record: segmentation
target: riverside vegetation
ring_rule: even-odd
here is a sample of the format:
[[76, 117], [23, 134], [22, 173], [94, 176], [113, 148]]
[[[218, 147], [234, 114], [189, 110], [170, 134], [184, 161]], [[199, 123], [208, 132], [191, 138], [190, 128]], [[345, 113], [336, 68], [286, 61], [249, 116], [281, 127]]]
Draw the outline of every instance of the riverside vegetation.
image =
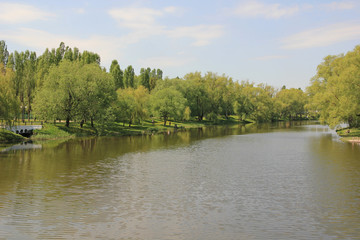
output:
[[[108, 72], [100, 64], [100, 55], [87, 51], [80, 52], [78, 48], [71, 48], [62, 42], [58, 48], [48, 49], [40, 56], [30, 51], [9, 53], [5, 41], [0, 41], [0, 119], [10, 126], [14, 121], [39, 120], [46, 122], [42, 130], [35, 131], [34, 139], [46, 139], [85, 136], [148, 134], [156, 132], [165, 132], [175, 128], [199, 127], [214, 124], [232, 124], [246, 121], [263, 122], [287, 120], [318, 119], [334, 127], [341, 123], [347, 123], [354, 133], [360, 126], [360, 66], [360, 45], [346, 55], [328, 56], [318, 67], [317, 72], [306, 91], [293, 88], [287, 89], [284, 85], [280, 90], [266, 84], [255, 84], [248, 81], [234, 81], [231, 77], [210, 72], [203, 75], [199, 72], [190, 73], [181, 78], [165, 78], [161, 69], [141, 68], [138, 76], [131, 64], [122, 70], [117, 60], [113, 60]], [[0, 132], [0, 141], [4, 142], [16, 138], [3, 128]]]

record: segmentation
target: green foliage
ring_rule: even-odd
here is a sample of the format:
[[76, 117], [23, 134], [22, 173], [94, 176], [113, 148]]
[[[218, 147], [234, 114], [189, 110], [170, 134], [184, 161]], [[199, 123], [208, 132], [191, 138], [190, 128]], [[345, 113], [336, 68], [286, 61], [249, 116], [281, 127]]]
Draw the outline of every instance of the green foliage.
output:
[[0, 119], [2, 119], [6, 121], [9, 126], [10, 124], [12, 119], [14, 119], [17, 115], [19, 111], [19, 102], [15, 94], [14, 82], [13, 79], [15, 78], [15, 74], [12, 69], [6, 68], [4, 67], [3, 63], [0, 63], [0, 115]]
[[190, 73], [184, 76], [186, 83], [186, 88], [183, 92], [184, 95], [188, 102], [191, 111], [191, 115], [197, 117], [199, 121], [203, 120], [204, 116], [210, 111], [210, 103], [209, 99], [210, 97], [205, 84], [206, 80], [202, 77], [200, 72], [196, 72], [194, 73]]
[[[100, 55], [87, 51], [80, 52], [78, 48], [71, 48], [61, 41], [57, 48], [47, 49], [38, 58], [35, 53], [29, 51], [8, 53], [6, 43], [0, 40], [0, 60], [2, 64], [0, 81], [3, 86], [0, 90], [0, 117], [9, 120], [19, 119], [19, 111], [23, 120], [27, 112], [29, 117], [34, 114], [37, 119], [53, 121], [57, 119], [65, 121], [69, 131], [71, 121], [78, 121], [80, 126], [91, 126], [95, 129], [99, 123], [98, 134], [106, 129], [105, 125], [114, 120], [132, 125], [143, 124], [150, 117], [161, 117], [166, 125], [167, 120], [191, 121], [195, 119], [206, 124], [219, 123], [229, 119], [231, 115], [236, 114], [240, 120], [250, 119], [260, 122], [282, 119], [296, 119], [305, 114], [307, 109], [314, 109], [321, 105], [320, 110], [312, 110], [316, 113], [321, 112], [323, 118], [334, 115], [331, 102], [327, 99], [334, 93], [345, 93], [348, 89], [337, 87], [334, 72], [342, 72], [342, 76], [349, 85], [357, 83], [357, 78], [353, 76], [359, 73], [354, 60], [353, 68], [346, 68], [344, 64], [337, 64], [339, 56], [331, 56], [327, 58], [325, 63], [319, 66], [318, 76], [313, 79], [313, 85], [307, 93], [314, 98], [312, 102], [307, 101], [307, 95], [298, 89], [288, 89], [284, 87], [278, 91], [272, 87], [264, 84], [255, 85], [248, 82], [238, 82], [227, 76], [209, 72], [202, 76], [200, 72], [189, 73], [182, 79], [178, 77], [173, 79], [163, 78], [163, 72], [159, 69], [141, 68], [139, 76], [135, 76], [135, 69], [130, 65], [122, 72], [117, 60], [113, 60], [108, 74], [100, 65]], [[358, 94], [345, 97], [339, 95], [340, 103], [336, 113], [349, 116], [357, 111], [354, 102], [358, 101]], [[307, 102], [307, 108], [303, 108]]]
[[130, 127], [135, 117], [135, 111], [136, 107], [135, 98], [133, 92], [134, 91], [131, 87], [127, 89], [121, 89], [117, 90], [117, 101], [115, 105], [117, 120], [123, 122], [123, 123], [128, 122]]
[[122, 70], [121, 70], [117, 60], [113, 60], [110, 67], [110, 73], [112, 76], [114, 81], [115, 87], [116, 89], [123, 88], [124, 88], [123, 74]]
[[135, 75], [133, 67], [130, 64], [125, 70], [124, 75], [124, 79], [125, 87], [130, 88], [134, 88], [135, 84]]
[[97, 64], [92, 64], [84, 65], [78, 62], [72, 62], [64, 60], [57, 66], [51, 67], [43, 86], [37, 94], [35, 100], [35, 109], [38, 116], [45, 119], [66, 119], [66, 126], [69, 126], [70, 120], [78, 119], [83, 120], [97, 120], [102, 116], [115, 97], [115, 91], [114, 84], [111, 78], [107, 73], [103, 72]]
[[360, 46], [356, 46], [354, 50], [349, 52], [345, 55], [331, 56], [324, 57], [324, 62], [319, 65], [317, 69], [317, 73], [311, 81], [311, 85], [306, 89], [310, 97], [310, 102], [307, 106], [308, 109], [319, 114], [322, 121], [327, 123], [331, 126], [335, 126], [341, 123], [348, 123], [351, 128], [360, 126], [360, 69], [359, 65], [360, 59]]
[[186, 100], [181, 93], [173, 87], [169, 87], [171, 88], [166, 88], [156, 91], [152, 96], [151, 100], [151, 104], [154, 114], [164, 119], [164, 125], [166, 125], [167, 119], [172, 118], [178, 120], [183, 118], [183, 114], [186, 106]]
[[0, 43], [0, 64], [3, 64], [3, 66], [6, 66], [8, 61], [9, 53], [7, 49], [7, 46], [4, 40], [1, 40]]
[[189, 106], [186, 106], [185, 110], [184, 111], [183, 118], [185, 121], [189, 121], [191, 118], [191, 110]]
[[148, 90], [141, 86], [136, 89], [130, 88], [117, 90], [117, 100], [115, 104], [115, 112], [118, 121], [124, 122], [128, 122], [130, 127], [133, 122], [138, 123], [145, 119], [148, 115], [148, 103], [149, 95]]
[[279, 106], [279, 110], [280, 118], [284, 119], [291, 120], [301, 119], [305, 112], [304, 108], [307, 103], [307, 99], [305, 93], [300, 89], [296, 89], [292, 88], [290, 89], [281, 89], [276, 95], [276, 102]]
[[141, 68], [140, 73], [140, 84], [149, 90], [150, 90], [150, 78], [151, 70], [152, 69], [148, 68], [147, 69]]
[[107, 110], [111, 104], [116, 98], [115, 88], [113, 80], [109, 74], [101, 70], [101, 68], [96, 64], [88, 64], [80, 67], [78, 73], [79, 75], [77, 79], [81, 85], [79, 92], [79, 101], [77, 118], [84, 121], [89, 120], [91, 121], [91, 125], [93, 128], [93, 121], [95, 120], [106, 121], [107, 114]]

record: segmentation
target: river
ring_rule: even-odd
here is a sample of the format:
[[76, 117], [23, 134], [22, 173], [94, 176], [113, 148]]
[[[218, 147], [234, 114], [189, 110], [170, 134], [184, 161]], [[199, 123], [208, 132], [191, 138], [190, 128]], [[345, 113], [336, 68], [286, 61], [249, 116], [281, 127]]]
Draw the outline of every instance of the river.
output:
[[333, 131], [327, 127], [306, 122], [192, 129], [182, 132], [148, 136], [85, 138], [29, 144], [0, 149], [0, 239], [196, 239], [360, 239], [360, 146], [341, 142]]

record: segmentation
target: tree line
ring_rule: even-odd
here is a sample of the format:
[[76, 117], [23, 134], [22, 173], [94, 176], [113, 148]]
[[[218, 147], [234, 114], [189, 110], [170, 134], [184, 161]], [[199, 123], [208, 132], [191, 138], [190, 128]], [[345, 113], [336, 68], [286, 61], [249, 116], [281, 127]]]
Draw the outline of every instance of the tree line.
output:
[[[117, 60], [113, 60], [108, 71], [100, 65], [100, 55], [87, 51], [80, 52], [78, 48], [71, 48], [62, 43], [55, 49], [47, 49], [40, 57], [31, 51], [8, 53], [5, 41], [0, 41], [0, 118], [8, 121], [33, 117], [44, 120], [65, 120], [67, 127], [71, 121], [76, 121], [82, 126], [86, 121], [93, 125], [97, 122], [117, 121], [130, 126], [153, 117], [161, 118], [165, 124], [170, 120], [185, 121], [192, 120], [203, 121], [204, 119], [216, 122], [221, 117], [228, 118], [232, 115], [237, 115], [240, 120], [250, 119], [259, 122], [265, 122], [283, 120], [295, 120], [319, 116], [326, 121], [333, 122], [334, 111], [332, 107], [342, 105], [349, 115], [337, 119], [340, 121], [347, 121], [353, 125], [358, 122], [358, 113], [354, 106], [359, 107], [359, 85], [351, 87], [358, 79], [358, 55], [359, 49], [344, 56], [326, 57], [325, 62], [319, 65], [317, 74], [312, 80], [306, 92], [300, 89], [282, 87], [278, 89], [266, 84], [257, 84], [247, 81], [235, 81], [231, 77], [210, 72], [203, 74], [199, 72], [188, 73], [184, 77], [171, 79], [163, 76], [162, 69], [141, 68], [137, 76], [131, 64], [122, 70]], [[347, 100], [337, 95], [339, 103], [330, 97], [334, 89], [348, 96], [351, 91], [356, 92]], [[336, 87], [335, 83], [342, 85], [341, 90]]]

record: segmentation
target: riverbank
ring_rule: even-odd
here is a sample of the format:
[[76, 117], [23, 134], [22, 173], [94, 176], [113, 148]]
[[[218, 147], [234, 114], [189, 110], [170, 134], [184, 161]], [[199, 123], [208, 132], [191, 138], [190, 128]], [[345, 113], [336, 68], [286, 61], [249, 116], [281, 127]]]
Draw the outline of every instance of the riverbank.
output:
[[352, 129], [347, 128], [343, 128], [343, 129], [336, 130], [337, 134], [340, 136], [343, 141], [351, 142], [360, 143], [360, 128], [350, 128]]
[[[168, 121], [166, 126], [163, 125], [163, 121], [159, 120], [147, 120], [140, 123], [131, 125], [122, 123], [111, 122], [102, 124], [95, 123], [93, 128], [86, 122], [81, 129], [80, 123], [72, 122], [69, 127], [65, 127], [65, 123], [44, 123], [43, 128], [34, 131], [34, 135], [28, 139], [36, 141], [62, 139], [79, 137], [100, 136], [123, 136], [146, 135], [164, 133], [175, 130], [180, 131], [184, 129], [206, 127], [204, 126], [221, 125], [230, 125], [242, 123], [248, 123], [251, 121], [240, 121], [235, 117], [230, 117], [227, 119], [219, 119], [217, 122], [204, 120], [202, 121], [188, 121], [184, 122]], [[0, 143], [13, 143], [25, 141], [27, 139], [11, 132], [7, 130], [11, 135], [2, 134], [4, 135], [0, 139]], [[19, 138], [14, 137], [19, 136]]]
[[16, 134], [8, 130], [4, 129], [0, 129], [0, 143], [5, 143], [3, 144], [12, 143], [16, 143], [21, 142], [25, 140], [26, 140], [26, 138], [18, 134]]

